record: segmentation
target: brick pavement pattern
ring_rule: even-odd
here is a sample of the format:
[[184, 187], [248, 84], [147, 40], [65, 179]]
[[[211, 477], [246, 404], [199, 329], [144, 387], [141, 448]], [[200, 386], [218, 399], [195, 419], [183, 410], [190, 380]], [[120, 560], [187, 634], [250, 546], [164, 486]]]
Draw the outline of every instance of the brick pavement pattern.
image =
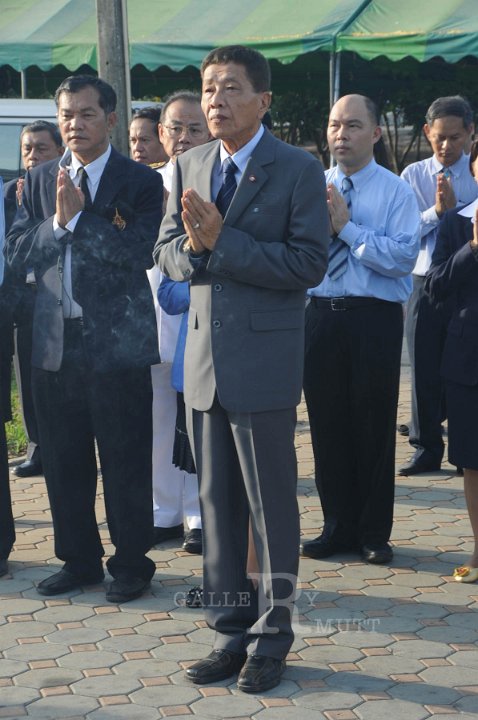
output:
[[[462, 489], [463, 481], [446, 464], [441, 472], [397, 480], [393, 541], [394, 559], [390, 567], [365, 565], [357, 555], [348, 554], [324, 560], [301, 559], [295, 638], [282, 684], [259, 697], [238, 692], [234, 678], [205, 688], [192, 685], [182, 675], [188, 664], [210, 652], [212, 634], [203, 621], [202, 611], [185, 608], [181, 603], [189, 587], [201, 582], [201, 557], [182, 552], [173, 541], [150, 551], [158, 567], [149, 594], [122, 606], [106, 603], [103, 584], [48, 599], [35, 591], [38, 582], [59, 568], [53, 550], [51, 518], [43, 477], [26, 480], [11, 478], [17, 541], [10, 558], [10, 574], [0, 580], [0, 719], [93, 720], [219, 719], [298, 720], [387, 720], [418, 720], [435, 717], [446, 720], [478, 719], [478, 585], [463, 585], [452, 580], [453, 567], [465, 561], [473, 545]], [[315, 489], [313, 459], [305, 407], [300, 405], [296, 439], [299, 462], [299, 493], [302, 533], [310, 538], [320, 533], [322, 518]], [[410, 392], [409, 368], [403, 363], [398, 422], [408, 421]], [[410, 455], [407, 439], [397, 436], [397, 468]], [[98, 494], [98, 517], [102, 518], [101, 532], [107, 554], [111, 548], [104, 519], [102, 496]]]

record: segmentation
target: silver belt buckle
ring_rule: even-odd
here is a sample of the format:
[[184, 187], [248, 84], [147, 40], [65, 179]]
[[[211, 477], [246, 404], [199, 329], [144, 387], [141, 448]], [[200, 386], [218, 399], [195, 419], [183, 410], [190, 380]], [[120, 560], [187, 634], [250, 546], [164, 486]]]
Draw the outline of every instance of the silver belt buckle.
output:
[[337, 297], [333, 298], [330, 298], [330, 303], [332, 311], [345, 311], [346, 309], [344, 305], [345, 297]]

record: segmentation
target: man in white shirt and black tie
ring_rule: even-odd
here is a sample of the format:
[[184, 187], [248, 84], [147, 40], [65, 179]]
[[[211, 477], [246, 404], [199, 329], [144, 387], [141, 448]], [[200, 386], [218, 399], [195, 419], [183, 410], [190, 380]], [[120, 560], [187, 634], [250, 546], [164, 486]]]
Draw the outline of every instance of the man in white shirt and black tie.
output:
[[100, 456], [107, 520], [114, 551], [106, 565], [113, 579], [106, 596], [110, 602], [124, 602], [140, 596], [148, 587], [156, 566], [146, 555], [152, 544], [151, 444], [152, 440], [150, 365], [159, 361], [154, 307], [146, 274], [161, 218], [162, 182], [158, 173], [117, 153], [109, 144], [109, 133], [115, 122], [116, 95], [110, 85], [90, 75], [67, 78], [56, 91], [59, 127], [67, 150], [61, 161], [47, 162], [27, 173], [22, 205], [8, 237], [8, 253], [11, 264], [34, 269], [38, 289], [35, 303], [31, 383], [38, 415], [44, 472], [52, 511], [56, 555], [64, 562], [63, 569], [38, 583], [38, 591], [44, 595], [55, 595], [103, 580], [102, 557], [104, 553], [94, 511], [97, 481], [95, 439]]
[[442, 422], [446, 417], [440, 369], [442, 352], [445, 340], [447, 320], [441, 308], [437, 308], [425, 293], [425, 278], [430, 265], [441, 218], [446, 211], [472, 202], [478, 195], [478, 186], [469, 169], [469, 157], [466, 153], [474, 129], [472, 109], [467, 101], [459, 95], [437, 98], [428, 109], [424, 131], [433, 151], [433, 156], [410, 165], [402, 172], [402, 177], [414, 190], [419, 206], [421, 219], [420, 226], [421, 243], [419, 255], [413, 273], [413, 291], [407, 306], [406, 323], [405, 328], [412, 375], [412, 417], [409, 429], [409, 441], [414, 451], [413, 457], [398, 471], [400, 475], [406, 476], [439, 470], [444, 452], [444, 443], [442, 435]]

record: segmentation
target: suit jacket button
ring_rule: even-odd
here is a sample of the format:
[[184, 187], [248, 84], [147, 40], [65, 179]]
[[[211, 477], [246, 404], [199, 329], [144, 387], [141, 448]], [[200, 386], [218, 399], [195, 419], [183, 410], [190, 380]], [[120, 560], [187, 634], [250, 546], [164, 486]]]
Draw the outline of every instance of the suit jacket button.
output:
[[221, 292], [223, 289], [223, 285], [219, 283], [216, 283], [214, 286], [214, 291], [219, 292]]
[[212, 324], [214, 328], [220, 328], [222, 325], [221, 321], [219, 320], [213, 320]]

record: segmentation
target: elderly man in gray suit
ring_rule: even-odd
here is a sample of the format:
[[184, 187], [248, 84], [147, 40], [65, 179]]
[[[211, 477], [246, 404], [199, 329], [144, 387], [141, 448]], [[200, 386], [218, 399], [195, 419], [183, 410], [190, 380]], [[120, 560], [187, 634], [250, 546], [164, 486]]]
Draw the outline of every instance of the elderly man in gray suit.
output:
[[[198, 684], [219, 681], [240, 671], [238, 687], [245, 692], [260, 692], [279, 684], [293, 636], [291, 617], [298, 565], [299, 521], [296, 496], [297, 466], [294, 445], [296, 410], [302, 385], [305, 289], [322, 278], [327, 265], [328, 225], [323, 169], [312, 155], [276, 140], [260, 123], [271, 102], [269, 64], [259, 52], [240, 46], [230, 46], [213, 50], [202, 63], [202, 106], [214, 141], [179, 156], [171, 193], [154, 256], [163, 271], [174, 280], [191, 282], [191, 300], [185, 361], [185, 397], [199, 478], [204, 544], [204, 596], [207, 624], [216, 631], [213, 653], [187, 668], [186, 677]], [[256, 589], [246, 573], [249, 517], [260, 570]]]

